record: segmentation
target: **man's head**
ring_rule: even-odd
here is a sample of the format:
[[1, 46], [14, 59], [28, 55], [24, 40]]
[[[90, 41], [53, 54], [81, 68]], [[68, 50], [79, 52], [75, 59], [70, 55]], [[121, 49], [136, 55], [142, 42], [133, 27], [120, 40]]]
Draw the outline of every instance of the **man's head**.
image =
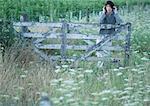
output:
[[113, 11], [114, 7], [114, 3], [111, 1], [107, 1], [105, 5], [105, 8], [107, 13], [111, 13]]

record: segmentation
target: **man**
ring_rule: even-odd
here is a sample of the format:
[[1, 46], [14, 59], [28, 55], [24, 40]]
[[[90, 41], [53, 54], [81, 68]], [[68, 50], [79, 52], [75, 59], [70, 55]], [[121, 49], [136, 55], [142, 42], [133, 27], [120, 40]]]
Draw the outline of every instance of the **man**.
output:
[[[101, 15], [100, 20], [100, 24], [109, 24], [114, 25], [123, 23], [122, 19], [120, 18], [118, 14], [117, 9], [112, 1], [107, 1], [105, 5], [105, 7], [103, 7], [102, 17]], [[110, 29], [108, 30], [104, 29], [100, 29], [100, 34], [111, 34], [114, 30], [115, 29]]]
[[[107, 1], [104, 7], [103, 6], [103, 11], [101, 16], [100, 19], [100, 25], [104, 24], [117, 25], [123, 23], [122, 19], [120, 18], [118, 14], [117, 9], [112, 1]], [[100, 28], [99, 34], [103, 37], [101, 39], [97, 39], [96, 43], [98, 43], [107, 35], [114, 33], [115, 29], [113, 28], [108, 29]], [[111, 55], [112, 54], [108, 51], [104, 52], [105, 51], [99, 51], [97, 52], [96, 53], [97, 57], [102, 57]], [[112, 44], [112, 42], [108, 42], [108, 43], [104, 45], [106, 46], [111, 46]], [[102, 66], [103, 63], [99, 61], [98, 64], [98, 66]]]

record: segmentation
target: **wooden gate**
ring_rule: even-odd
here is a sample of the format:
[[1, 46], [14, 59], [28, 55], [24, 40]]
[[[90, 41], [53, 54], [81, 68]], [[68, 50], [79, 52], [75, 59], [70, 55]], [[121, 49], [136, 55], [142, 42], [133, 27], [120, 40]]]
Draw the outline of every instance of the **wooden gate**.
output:
[[[96, 23], [67, 23], [67, 22], [63, 20], [62, 22], [58, 23], [50, 23], [30, 22], [15, 22], [13, 23], [14, 27], [17, 32], [20, 32], [21, 36], [24, 39], [32, 39], [32, 42], [34, 46], [34, 51], [39, 54], [42, 58], [48, 61], [53, 61], [57, 60], [62, 61], [60, 60], [71, 61], [79, 61], [77, 60], [86, 61], [98, 61], [106, 59], [108, 59], [114, 62], [121, 62], [123, 59], [123, 64], [126, 66], [129, 60], [130, 50], [131, 23], [129, 23], [118, 25], [100, 25]], [[100, 27], [102, 28], [109, 29], [114, 28], [115, 32], [102, 38], [102, 35], [99, 35], [99, 31]], [[100, 58], [99, 58], [94, 54], [98, 51], [101, 52], [101, 51], [106, 53], [111, 51], [111, 55], [106, 57], [107, 56], [104, 56]], [[100, 42], [96, 44], [96, 39], [100, 39]], [[107, 45], [108, 42], [112, 42], [112, 45]]]

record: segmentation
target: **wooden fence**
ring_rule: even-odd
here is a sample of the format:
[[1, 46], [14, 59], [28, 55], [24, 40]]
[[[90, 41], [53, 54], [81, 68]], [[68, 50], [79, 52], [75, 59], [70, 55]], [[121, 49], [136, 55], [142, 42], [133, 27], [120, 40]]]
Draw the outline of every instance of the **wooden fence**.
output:
[[[14, 27], [21, 35], [21, 37], [26, 38], [32, 38], [32, 42], [34, 45], [34, 51], [40, 55], [40, 56], [46, 60], [50, 61], [57, 60], [62, 60], [73, 61], [80, 60], [93, 61], [97, 61], [106, 59], [106, 57], [104, 57], [98, 58], [97, 56], [93, 55], [97, 50], [100, 51], [115, 52], [113, 51], [119, 52], [124, 54], [124, 64], [127, 64], [129, 59], [130, 51], [130, 44], [131, 28], [131, 24], [129, 23], [118, 25], [100, 25], [97, 23], [91, 23], [93, 24], [87, 23], [67, 23], [66, 21], [62, 20], [62, 22], [58, 23], [50, 23], [30, 22], [23, 22], [26, 20], [22, 17], [20, 22], [15, 22], [13, 23]], [[103, 28], [108, 29], [115, 28], [115, 34], [112, 34], [103, 39], [101, 35], [99, 35], [99, 31], [100, 27]], [[60, 51], [60, 55], [53, 55], [54, 53], [50, 55], [44, 51], [50, 50], [51, 53], [54, 50], [58, 50]], [[107, 45], [108, 42], [114, 42], [112, 41], [119, 42], [125, 42], [121, 45], [117, 44], [118, 45]], [[112, 57], [109, 58], [114, 62], [118, 62], [123, 59], [116, 57], [114, 58]], [[72, 54], [70, 54], [74, 56], [68, 56], [67, 51], [69, 50], [74, 50]], [[75, 55], [73, 54], [77, 51], [81, 51], [82, 52], [78, 54], [80, 55]], [[96, 44], [96, 39], [101, 39], [100, 43]], [[71, 43], [74, 42], [79, 44], [69, 44], [68, 41], [69, 39]], [[56, 43], [53, 43], [54, 39], [60, 41]], [[84, 42], [82, 43], [84, 44], [80, 44], [80, 41]]]

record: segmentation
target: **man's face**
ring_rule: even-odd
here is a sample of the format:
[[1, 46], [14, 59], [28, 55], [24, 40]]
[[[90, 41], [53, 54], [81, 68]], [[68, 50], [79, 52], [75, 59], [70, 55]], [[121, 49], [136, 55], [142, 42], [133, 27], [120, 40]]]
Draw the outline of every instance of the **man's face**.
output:
[[110, 5], [106, 5], [106, 7], [107, 13], [111, 13], [112, 11], [112, 9]]

